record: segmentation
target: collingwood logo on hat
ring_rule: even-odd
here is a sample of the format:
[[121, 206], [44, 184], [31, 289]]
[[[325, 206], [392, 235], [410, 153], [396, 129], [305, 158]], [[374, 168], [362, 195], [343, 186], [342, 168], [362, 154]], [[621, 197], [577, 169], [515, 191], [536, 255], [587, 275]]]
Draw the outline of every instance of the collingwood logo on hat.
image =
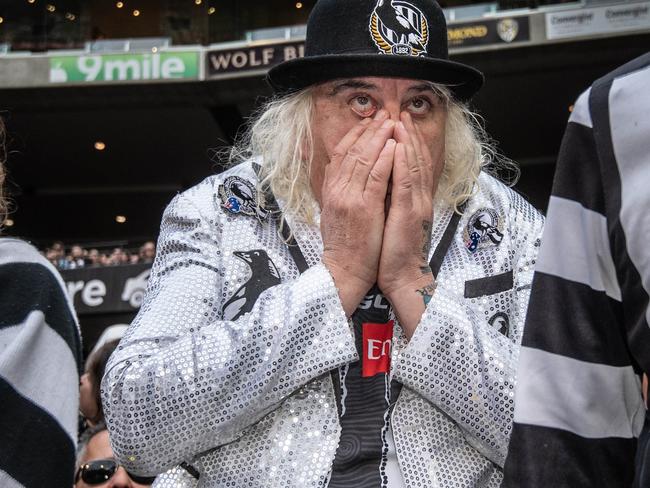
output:
[[420, 10], [411, 3], [400, 0], [378, 0], [374, 10], [371, 15], [369, 27], [373, 40], [382, 53], [388, 54], [418, 56], [425, 54], [429, 35], [429, 28], [427, 20]]

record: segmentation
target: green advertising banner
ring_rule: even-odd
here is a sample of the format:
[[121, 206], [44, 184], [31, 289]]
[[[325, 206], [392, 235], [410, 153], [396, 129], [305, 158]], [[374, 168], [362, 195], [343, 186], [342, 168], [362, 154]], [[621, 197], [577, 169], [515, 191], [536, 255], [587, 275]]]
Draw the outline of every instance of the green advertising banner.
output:
[[157, 53], [132, 53], [74, 56], [57, 56], [50, 58], [50, 65], [49, 82], [54, 83], [74, 83], [124, 81], [181, 79], [198, 79], [199, 63], [199, 52], [175, 52], [171, 51]]

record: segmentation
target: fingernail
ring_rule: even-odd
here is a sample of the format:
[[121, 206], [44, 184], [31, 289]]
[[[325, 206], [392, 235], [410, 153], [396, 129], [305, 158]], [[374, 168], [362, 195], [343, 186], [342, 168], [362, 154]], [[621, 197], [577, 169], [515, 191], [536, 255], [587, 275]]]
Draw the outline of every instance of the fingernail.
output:
[[377, 112], [376, 117], [377, 120], [382, 120], [386, 118], [388, 114], [386, 110], [385, 110], [382, 109]]
[[363, 125], [367, 125], [371, 123], [373, 118], [367, 117], [363, 119], [362, 118], [361, 124]]
[[396, 144], [396, 141], [395, 140], [391, 138], [392, 139], [388, 139], [386, 143], [387, 146], [392, 146]]
[[402, 121], [399, 121], [397, 124], [399, 128], [405, 130], [405, 127]]
[[384, 121], [381, 127], [385, 129], [392, 127], [394, 124], [394, 122], [390, 119], [388, 119]]

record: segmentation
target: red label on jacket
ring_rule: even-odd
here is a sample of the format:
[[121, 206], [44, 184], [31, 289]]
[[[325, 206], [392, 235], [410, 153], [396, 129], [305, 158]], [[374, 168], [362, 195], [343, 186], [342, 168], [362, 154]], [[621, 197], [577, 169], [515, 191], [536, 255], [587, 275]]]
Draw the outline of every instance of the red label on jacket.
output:
[[389, 373], [390, 367], [390, 356], [393, 333], [393, 319], [387, 323], [362, 323], [363, 352], [362, 363], [362, 377], [371, 377], [377, 374], [384, 373]]

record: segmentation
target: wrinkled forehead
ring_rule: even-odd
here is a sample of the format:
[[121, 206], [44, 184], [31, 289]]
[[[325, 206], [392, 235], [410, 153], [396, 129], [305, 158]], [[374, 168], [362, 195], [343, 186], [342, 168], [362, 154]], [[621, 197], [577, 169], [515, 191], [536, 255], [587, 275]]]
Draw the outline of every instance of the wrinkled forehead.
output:
[[351, 78], [341, 78], [325, 82], [317, 85], [314, 89], [318, 95], [334, 96], [340, 93], [352, 90], [361, 90], [373, 93], [398, 94], [406, 94], [428, 92], [446, 98], [444, 87], [435, 84], [435, 83], [425, 80], [403, 78], [383, 77], [353, 77]]

